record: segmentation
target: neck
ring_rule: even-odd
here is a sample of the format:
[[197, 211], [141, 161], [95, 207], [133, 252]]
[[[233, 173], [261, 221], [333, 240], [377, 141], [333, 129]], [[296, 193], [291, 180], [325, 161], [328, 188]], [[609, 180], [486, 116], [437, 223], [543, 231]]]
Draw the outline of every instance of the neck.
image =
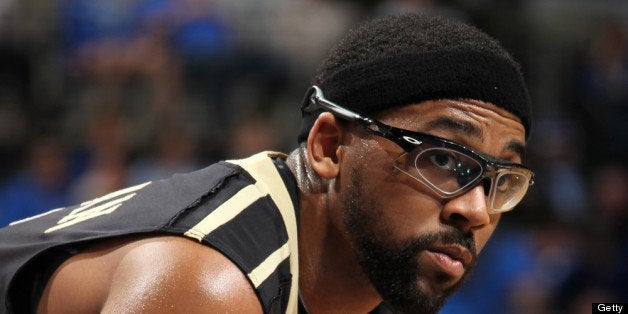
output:
[[288, 165], [295, 175], [299, 188], [299, 213], [300, 217], [299, 236], [299, 287], [303, 303], [310, 313], [365, 313], [370, 311], [381, 302], [381, 298], [375, 290], [359, 265], [353, 248], [344, 228], [340, 204], [327, 187], [331, 184], [318, 184], [321, 179], [309, 180], [311, 175], [307, 173], [311, 168], [307, 167], [303, 154], [293, 154], [288, 158]]

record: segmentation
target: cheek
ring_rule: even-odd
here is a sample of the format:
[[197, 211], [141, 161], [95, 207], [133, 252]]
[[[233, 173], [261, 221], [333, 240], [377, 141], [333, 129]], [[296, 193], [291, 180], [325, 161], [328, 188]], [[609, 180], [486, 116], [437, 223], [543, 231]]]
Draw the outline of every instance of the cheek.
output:
[[[399, 240], [413, 238], [420, 234], [438, 229], [441, 203], [425, 191], [423, 186], [412, 178], [393, 167], [394, 158], [402, 152], [388, 151], [381, 147], [369, 140], [361, 139], [359, 148], [354, 150], [345, 152], [344, 166], [336, 183], [340, 191], [341, 197], [346, 196], [357, 198], [350, 201], [371, 218], [373, 231], [392, 240]], [[359, 189], [358, 194], [350, 189]]]
[[438, 223], [438, 208], [439, 204], [432, 204], [434, 199], [420, 195], [414, 195], [410, 196], [407, 194], [399, 193], [397, 189], [398, 194], [393, 197], [391, 201], [391, 218], [396, 222], [396, 226], [415, 234], [421, 229], [433, 229], [428, 225]]
[[418, 234], [439, 229], [440, 221], [440, 214], [443, 206], [442, 201], [438, 198], [434, 197], [433, 193], [425, 186], [406, 174], [396, 169], [390, 171], [386, 184], [385, 198], [388, 202], [389, 211], [391, 212], [390, 219], [394, 221], [396, 227], [400, 229], [400, 233], [408, 237], [414, 237]]
[[369, 202], [373, 203], [379, 209], [378, 222], [381, 232], [389, 234], [391, 238], [400, 239], [404, 239], [413, 238], [420, 234], [438, 229], [439, 225], [439, 216], [441, 205], [437, 200], [425, 193], [419, 190], [413, 185], [407, 184], [404, 177], [396, 177], [387, 182], [382, 182], [380, 188], [368, 194]]

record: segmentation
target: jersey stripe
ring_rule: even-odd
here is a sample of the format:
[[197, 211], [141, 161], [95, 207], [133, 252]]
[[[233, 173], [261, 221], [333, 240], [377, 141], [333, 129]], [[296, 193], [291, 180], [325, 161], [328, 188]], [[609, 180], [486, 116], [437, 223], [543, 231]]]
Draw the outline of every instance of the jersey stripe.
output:
[[[247, 171], [252, 177], [256, 179], [256, 185], [260, 190], [268, 192], [280, 211], [282, 218], [287, 229], [288, 239], [290, 266], [292, 277], [290, 296], [287, 307], [287, 313], [297, 313], [298, 307], [298, 278], [299, 274], [298, 261], [298, 239], [296, 217], [294, 207], [289, 194], [281, 177], [269, 156], [279, 156], [279, 153], [262, 152], [248, 158], [239, 160], [230, 160], [226, 162], [238, 165]], [[255, 279], [251, 278], [252, 282]]]
[[282, 261], [289, 257], [290, 251], [288, 241], [283, 246], [278, 249], [269, 256], [258, 266], [252, 271], [248, 275], [251, 280], [257, 289], [275, 270]]
[[197, 224], [185, 233], [185, 235], [196, 239], [200, 241], [207, 235], [219, 227], [230, 221], [259, 198], [266, 196], [266, 194], [261, 192], [255, 185], [249, 185], [240, 190], [232, 197], [217, 208]]

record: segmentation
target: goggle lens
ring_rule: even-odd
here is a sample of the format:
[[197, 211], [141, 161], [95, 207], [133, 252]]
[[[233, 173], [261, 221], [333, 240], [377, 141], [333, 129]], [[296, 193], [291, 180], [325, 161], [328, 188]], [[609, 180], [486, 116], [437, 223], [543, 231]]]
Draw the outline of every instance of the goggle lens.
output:
[[506, 211], [511, 209], [517, 205], [523, 198], [529, 186], [530, 176], [523, 173], [518, 172], [517, 169], [503, 169], [498, 172], [492, 184], [491, 191], [489, 196], [490, 204], [494, 211]]
[[482, 173], [481, 164], [467, 156], [451, 149], [441, 148], [428, 148], [417, 153], [414, 158], [414, 165], [418, 175], [428, 182], [441, 192], [447, 194], [455, 193], [465, 188], [479, 177]]
[[491, 183], [490, 188], [484, 187], [488, 189], [487, 205], [492, 212], [502, 212], [510, 210], [522, 200], [530, 184], [532, 173], [526, 169], [518, 168], [503, 168], [487, 173], [479, 161], [463, 153], [452, 149], [441, 147], [426, 147], [424, 142], [422, 147], [418, 147], [411, 152], [400, 156], [394, 163], [396, 168], [409, 175], [427, 186], [438, 194], [444, 197], [453, 197], [464, 193], [484, 179]]

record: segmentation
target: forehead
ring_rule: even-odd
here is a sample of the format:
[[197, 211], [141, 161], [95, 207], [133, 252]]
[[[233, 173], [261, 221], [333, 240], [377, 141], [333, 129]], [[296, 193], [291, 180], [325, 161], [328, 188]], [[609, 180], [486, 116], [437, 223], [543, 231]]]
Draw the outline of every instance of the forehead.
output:
[[486, 102], [464, 99], [466, 100], [433, 100], [386, 110], [377, 115], [378, 119], [393, 126], [414, 131], [420, 131], [450, 139], [484, 152], [496, 156], [503, 156], [505, 150], [515, 151], [516, 155], [521, 155], [525, 141], [525, 129], [518, 117], [502, 108]]

